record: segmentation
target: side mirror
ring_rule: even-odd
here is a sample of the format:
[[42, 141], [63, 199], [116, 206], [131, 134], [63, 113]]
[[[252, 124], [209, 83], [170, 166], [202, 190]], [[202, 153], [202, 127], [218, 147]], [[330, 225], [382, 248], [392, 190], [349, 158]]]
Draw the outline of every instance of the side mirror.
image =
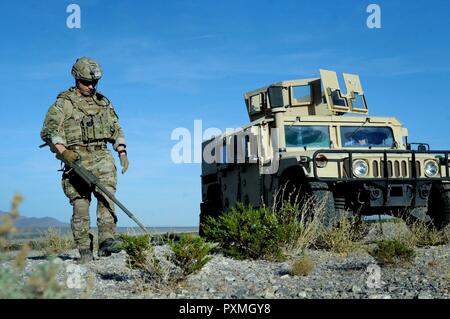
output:
[[426, 145], [422, 144], [419, 144], [418, 149], [418, 151], [424, 152], [428, 150], [427, 149]]
[[430, 148], [429, 144], [425, 143], [411, 143], [407, 144], [407, 150], [411, 150], [414, 148], [412, 148], [415, 144], [417, 147], [417, 151], [421, 152], [425, 152], [430, 150]]

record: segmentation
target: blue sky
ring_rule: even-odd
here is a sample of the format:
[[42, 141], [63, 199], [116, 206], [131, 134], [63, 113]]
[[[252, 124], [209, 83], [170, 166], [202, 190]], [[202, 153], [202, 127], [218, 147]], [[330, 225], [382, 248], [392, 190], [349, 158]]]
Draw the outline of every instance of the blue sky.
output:
[[[97, 59], [105, 70], [98, 88], [113, 102], [126, 135], [130, 162], [129, 172], [119, 178], [117, 197], [147, 226], [189, 226], [198, 224], [199, 204], [201, 200], [200, 164], [173, 164], [170, 157], [170, 150], [177, 142], [170, 139], [173, 128], [184, 127], [193, 130], [194, 120], [203, 120], [203, 128], [216, 127], [221, 129], [237, 127], [248, 122], [242, 96], [244, 92], [281, 80], [318, 76], [320, 68], [360, 74], [371, 114], [396, 116], [409, 130], [411, 140], [428, 141], [434, 149], [450, 149], [447, 130], [450, 119], [450, 103], [446, 95], [450, 86], [450, 1], [376, 1], [381, 7], [382, 29], [369, 29], [366, 25], [368, 1], [132, 1], [75, 1], [81, 8], [81, 29], [68, 29], [66, 8], [71, 1], [43, 1], [0, 2], [0, 32], [2, 39], [0, 54], [1, 90], [0, 113], [3, 122], [0, 128], [2, 140], [0, 151], [0, 210], [8, 210], [13, 193], [21, 192], [25, 199], [20, 209], [23, 215], [39, 217], [50, 216], [66, 222], [70, 221], [71, 209], [60, 185], [59, 164], [47, 149], [37, 149], [40, 142], [39, 134], [46, 111], [58, 93], [73, 85], [70, 69], [77, 56], [87, 56]], [[133, 226], [132, 221], [119, 211], [119, 226]]]

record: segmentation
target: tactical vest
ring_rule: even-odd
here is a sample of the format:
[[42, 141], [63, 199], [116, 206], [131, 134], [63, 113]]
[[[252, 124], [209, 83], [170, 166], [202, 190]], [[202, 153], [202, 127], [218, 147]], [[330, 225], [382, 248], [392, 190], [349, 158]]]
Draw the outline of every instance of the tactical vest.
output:
[[74, 87], [69, 90], [61, 93], [57, 97], [65, 100], [63, 109], [65, 114], [64, 126], [64, 130], [67, 146], [76, 145], [89, 145], [106, 143], [113, 135], [115, 131], [113, 120], [111, 116], [111, 106], [109, 100], [99, 93], [95, 93], [93, 97], [88, 97], [80, 96], [76, 93]]

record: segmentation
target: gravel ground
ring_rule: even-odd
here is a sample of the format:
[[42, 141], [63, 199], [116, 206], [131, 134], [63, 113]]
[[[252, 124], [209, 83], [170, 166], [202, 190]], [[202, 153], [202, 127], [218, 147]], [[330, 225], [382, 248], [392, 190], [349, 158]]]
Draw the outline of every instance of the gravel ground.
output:
[[[76, 298], [185, 298], [189, 299], [214, 298], [259, 298], [334, 299], [436, 299], [450, 299], [450, 245], [439, 246], [416, 249], [416, 256], [413, 264], [407, 267], [379, 267], [371, 256], [363, 251], [345, 257], [323, 250], [310, 250], [309, 254], [314, 264], [314, 270], [307, 276], [292, 276], [288, 274], [288, 268], [293, 259], [283, 262], [253, 261], [248, 260], [240, 261], [217, 254], [212, 255], [212, 260], [199, 272], [189, 275], [185, 280], [169, 286], [159, 287], [150, 283], [145, 283], [140, 272], [125, 267], [126, 254], [122, 252], [108, 257], [99, 258], [85, 265], [79, 265], [77, 261], [78, 254], [76, 250], [69, 251], [54, 261], [61, 265], [57, 281], [70, 286]], [[35, 270], [38, 265], [48, 261], [36, 252], [32, 252], [27, 260], [25, 273]], [[169, 248], [165, 245], [155, 247], [157, 255], [162, 256], [168, 252]], [[372, 237], [380, 236], [377, 229], [371, 229], [366, 240], [370, 241]], [[399, 226], [383, 225], [387, 229]], [[385, 231], [385, 236], [389, 237], [389, 231]]]

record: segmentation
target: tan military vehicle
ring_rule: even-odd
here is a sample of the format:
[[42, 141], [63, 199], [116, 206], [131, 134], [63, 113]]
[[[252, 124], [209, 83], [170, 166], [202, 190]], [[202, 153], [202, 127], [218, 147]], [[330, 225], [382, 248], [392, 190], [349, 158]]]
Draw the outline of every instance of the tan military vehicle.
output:
[[341, 91], [336, 73], [332, 71], [320, 70], [320, 78], [281, 81], [245, 94], [245, 101], [251, 124], [203, 142], [202, 185], [202, 198], [200, 218], [200, 228], [206, 216], [215, 216], [228, 210], [238, 202], [255, 206], [273, 205], [276, 192], [286, 194], [296, 192], [300, 195], [309, 194], [326, 201], [324, 223], [329, 224], [345, 213], [368, 215], [385, 213], [404, 216], [405, 211], [408, 216], [431, 222], [440, 227], [450, 223], [450, 196], [449, 151], [431, 151], [428, 144], [408, 143], [408, 130], [394, 117], [370, 117], [364, 92], [358, 75], [343, 74], [346, 92]]

